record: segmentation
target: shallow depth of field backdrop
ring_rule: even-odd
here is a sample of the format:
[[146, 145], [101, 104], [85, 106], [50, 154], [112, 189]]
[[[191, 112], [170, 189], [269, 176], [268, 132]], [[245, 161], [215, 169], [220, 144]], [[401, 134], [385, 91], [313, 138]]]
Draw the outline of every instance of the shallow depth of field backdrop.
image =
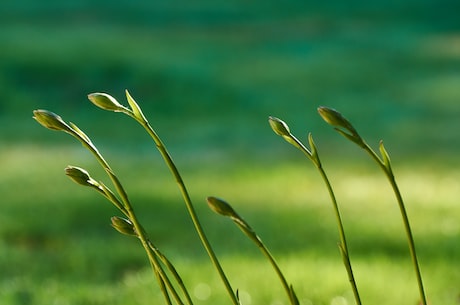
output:
[[311, 163], [271, 131], [266, 119], [270, 114], [286, 120], [295, 134], [303, 140], [312, 132], [342, 209], [357, 284], [364, 304], [417, 304], [418, 294], [397, 205], [383, 174], [363, 152], [334, 132], [316, 113], [317, 106], [326, 105], [340, 110], [375, 148], [382, 138], [391, 156], [410, 217], [428, 298], [433, 305], [454, 305], [460, 302], [460, 9], [459, 1], [330, 1], [326, 3], [299, 1], [104, 1], [0, 1], [0, 304], [162, 304], [163, 300], [138, 241], [120, 235], [109, 226], [110, 217], [118, 212], [96, 193], [76, 185], [64, 176], [64, 167], [70, 164], [86, 168], [98, 179], [107, 179], [89, 154], [71, 137], [44, 129], [31, 119], [33, 109], [42, 108], [54, 111], [89, 134], [121, 178], [146, 229], [156, 243], [177, 266], [198, 305], [230, 303], [195, 234], [177, 188], [149, 138], [127, 117], [97, 109], [85, 99], [88, 92], [108, 92], [125, 104], [124, 90], [128, 88], [169, 148], [184, 177], [199, 214], [234, 289], [238, 288], [244, 304], [287, 304], [287, 300], [269, 264], [232, 223], [208, 211], [204, 199], [208, 194], [223, 197], [258, 231], [293, 284], [303, 304], [353, 305], [353, 299], [337, 247], [338, 236], [332, 209], [325, 188]]

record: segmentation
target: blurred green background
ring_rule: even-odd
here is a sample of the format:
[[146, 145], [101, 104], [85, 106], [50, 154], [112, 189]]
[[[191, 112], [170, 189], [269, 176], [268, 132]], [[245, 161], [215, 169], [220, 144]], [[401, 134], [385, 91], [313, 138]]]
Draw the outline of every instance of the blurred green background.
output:
[[154, 240], [177, 264], [199, 304], [226, 303], [224, 292], [197, 241], [174, 183], [146, 134], [126, 117], [97, 109], [85, 99], [89, 92], [108, 92], [125, 104], [124, 89], [129, 90], [170, 149], [189, 186], [197, 208], [234, 285], [245, 296], [245, 304], [287, 304], [282, 292], [268, 265], [235, 228], [206, 209], [203, 198], [209, 194], [227, 198], [255, 228], [272, 249], [305, 304], [353, 304], [353, 300], [336, 246], [337, 232], [327, 195], [312, 165], [273, 133], [266, 122], [269, 114], [284, 119], [301, 140], [312, 132], [341, 202], [358, 284], [366, 304], [416, 304], [417, 292], [396, 205], [384, 178], [362, 152], [339, 136], [317, 116], [316, 108], [323, 104], [340, 110], [375, 148], [382, 138], [391, 154], [412, 219], [429, 298], [433, 304], [457, 305], [460, 292], [460, 211], [458, 186], [460, 177], [460, 3], [456, 1], [331, 1], [323, 3], [299, 1], [88, 1], [5, 1], [0, 2], [0, 194], [0, 304], [162, 304], [162, 300], [141, 249], [135, 242], [117, 234], [108, 226], [109, 218], [117, 212], [96, 194], [74, 185], [64, 177], [62, 170], [68, 164], [83, 166], [100, 179], [104, 177], [94, 160], [71, 138], [43, 129], [31, 119], [33, 109], [42, 108], [54, 111], [86, 131], [105, 154], [125, 184]]

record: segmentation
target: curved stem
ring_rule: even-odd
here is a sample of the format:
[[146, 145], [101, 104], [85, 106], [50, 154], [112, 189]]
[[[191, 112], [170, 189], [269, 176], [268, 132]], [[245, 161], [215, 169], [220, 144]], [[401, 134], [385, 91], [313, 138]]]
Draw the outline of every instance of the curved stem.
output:
[[292, 305], [298, 305], [299, 302], [295, 293], [293, 289], [289, 285], [286, 279], [274, 258], [259, 236], [257, 234], [250, 226], [247, 222], [243, 220], [240, 216], [236, 214], [236, 215], [230, 217], [233, 221], [257, 246], [261, 250], [263, 254], [267, 258], [274, 269], [282, 284], [285, 290]]
[[155, 270], [154, 269], [155, 276], [156, 276], [160, 286], [160, 289], [164, 292], [165, 301], [167, 305], [172, 305], [172, 303], [168, 293], [167, 292], [166, 286], [164, 282], [159, 273]]
[[315, 157], [314, 158], [312, 154], [295, 136], [291, 135], [292, 140], [294, 140], [299, 149], [314, 163], [320, 173], [321, 176], [326, 185], [329, 194], [332, 202], [335, 214], [338, 227], [340, 242], [339, 247], [341, 251], [342, 256], [347, 272], [349, 281], [351, 285], [355, 299], [357, 305], [361, 305], [361, 301], [360, 297], [354, 276], [349, 255], [343, 224], [340, 212], [336, 198], [331, 184], [316, 152]]
[[355, 280], [349, 257], [349, 253], [342, 221], [336, 198], [329, 180], [321, 165], [318, 168], [318, 169], [326, 185], [333, 204], [337, 222], [338, 224], [340, 239], [340, 247], [346, 268], [348, 276], [354, 295], [357, 305], [361, 305], [360, 295], [359, 295], [357, 286]]
[[173, 265], [167, 258], [164, 254], [162, 254], [149, 240], [149, 246], [160, 259], [166, 266], [168, 269], [173, 275], [176, 281], [180, 287], [187, 300], [188, 304], [193, 304], [193, 303], [189, 294], [182, 279], [177, 271]]
[[144, 230], [138, 220], [135, 214], [127, 194], [119, 180], [116, 176], [107, 162], [92, 143], [88, 139], [83, 139], [77, 134], [71, 134], [74, 136], [93, 154], [106, 172], [114, 185], [122, 200], [124, 209], [122, 212], [127, 213], [127, 215], [131, 221], [137, 233], [142, 245], [148, 256], [155, 274], [157, 274], [161, 289], [168, 303], [170, 303], [168, 293], [165, 286], [171, 291], [177, 303], [182, 305], [183, 303], [161, 266], [156, 256], [150, 246], [148, 238]]
[[134, 116], [131, 116], [143, 126], [154, 141], [167, 166], [170, 170], [177, 183], [186, 205], [188, 211], [200, 239], [212, 262], [218, 272], [231, 299], [234, 305], [239, 305], [239, 302], [212, 248], [205, 234], [197, 215], [188, 192], [181, 176], [169, 153], [161, 140], [154, 130], [147, 121], [143, 121]]
[[260, 240], [259, 246], [264, 255], [266, 256], [275, 270], [279, 278], [280, 279], [285, 290], [288, 295], [290, 301], [292, 305], [297, 305], [299, 304], [296, 296], [293, 290], [289, 285], [281, 270], [276, 262], [274, 258], [266, 246]]
[[380, 158], [375, 152], [368, 144], [364, 142], [364, 150], [368, 152], [371, 156], [378, 164], [385, 174], [390, 183], [396, 197], [398, 203], [404, 226], [408, 243], [411, 258], [416, 275], [421, 301], [423, 305], [427, 305], [427, 302], [425, 293], [420, 269], [416, 253], [415, 243], [414, 240], [409, 221], [402, 196], [393, 174], [391, 170], [385, 166], [384, 162]]

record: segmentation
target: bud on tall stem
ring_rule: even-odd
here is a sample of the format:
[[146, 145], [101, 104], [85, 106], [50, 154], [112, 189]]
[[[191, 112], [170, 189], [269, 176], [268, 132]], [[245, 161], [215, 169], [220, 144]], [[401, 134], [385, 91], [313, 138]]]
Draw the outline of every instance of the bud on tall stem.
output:
[[129, 111], [126, 107], [120, 104], [115, 98], [108, 94], [104, 93], [93, 93], [88, 95], [88, 99], [95, 105], [100, 108], [105, 110], [119, 112], [124, 112]]
[[39, 123], [43, 126], [49, 129], [54, 130], [69, 132], [71, 132], [71, 130], [70, 126], [66, 123], [64, 121], [60, 116], [52, 112], [47, 110], [43, 110], [39, 109], [40, 110], [34, 110], [33, 113], [34, 114], [33, 118]]

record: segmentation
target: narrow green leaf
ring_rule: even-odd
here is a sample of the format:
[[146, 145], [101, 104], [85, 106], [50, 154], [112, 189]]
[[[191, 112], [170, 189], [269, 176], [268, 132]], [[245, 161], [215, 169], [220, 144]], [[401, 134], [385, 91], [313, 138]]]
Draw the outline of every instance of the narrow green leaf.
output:
[[74, 123], [70, 122], [69, 123], [70, 127], [72, 128], [79, 137], [87, 143], [90, 144], [91, 142], [90, 138], [80, 129]]
[[317, 151], [316, 145], [314, 141], [311, 133], [308, 134], [308, 139], [311, 151], [311, 156], [314, 161], [318, 166], [320, 163], [319, 157]]
[[127, 100], [134, 114], [137, 119], [143, 121], [143, 122], [147, 122], [147, 120], [138, 105], [127, 90], [125, 90]]
[[125, 207], [124, 206], [121, 202], [115, 195], [103, 182], [99, 182], [99, 184], [103, 193], [104, 196], [121, 211], [126, 215], [127, 214], [128, 214]]
[[338, 128], [334, 128], [336, 131], [346, 138], [353, 142], [357, 144], [361, 147], [364, 147], [364, 144], [362, 139], [358, 136], [351, 134], [348, 133]]
[[390, 158], [385, 148], [382, 139], [379, 144], [379, 149], [382, 156], [383, 161], [386, 168], [392, 173], [391, 164]]
[[236, 293], [236, 298], [238, 302], [239, 305], [242, 305], [239, 295], [239, 291], [237, 288]]
[[294, 305], [299, 305], [300, 303], [296, 294], [292, 285], [292, 283], [289, 288], [290, 289], [290, 293], [291, 303]]
[[338, 243], [338, 245], [340, 252], [342, 256], [343, 262], [348, 274], [352, 274], [352, 271], [348, 254], [345, 249], [343, 245], [344, 244]]

